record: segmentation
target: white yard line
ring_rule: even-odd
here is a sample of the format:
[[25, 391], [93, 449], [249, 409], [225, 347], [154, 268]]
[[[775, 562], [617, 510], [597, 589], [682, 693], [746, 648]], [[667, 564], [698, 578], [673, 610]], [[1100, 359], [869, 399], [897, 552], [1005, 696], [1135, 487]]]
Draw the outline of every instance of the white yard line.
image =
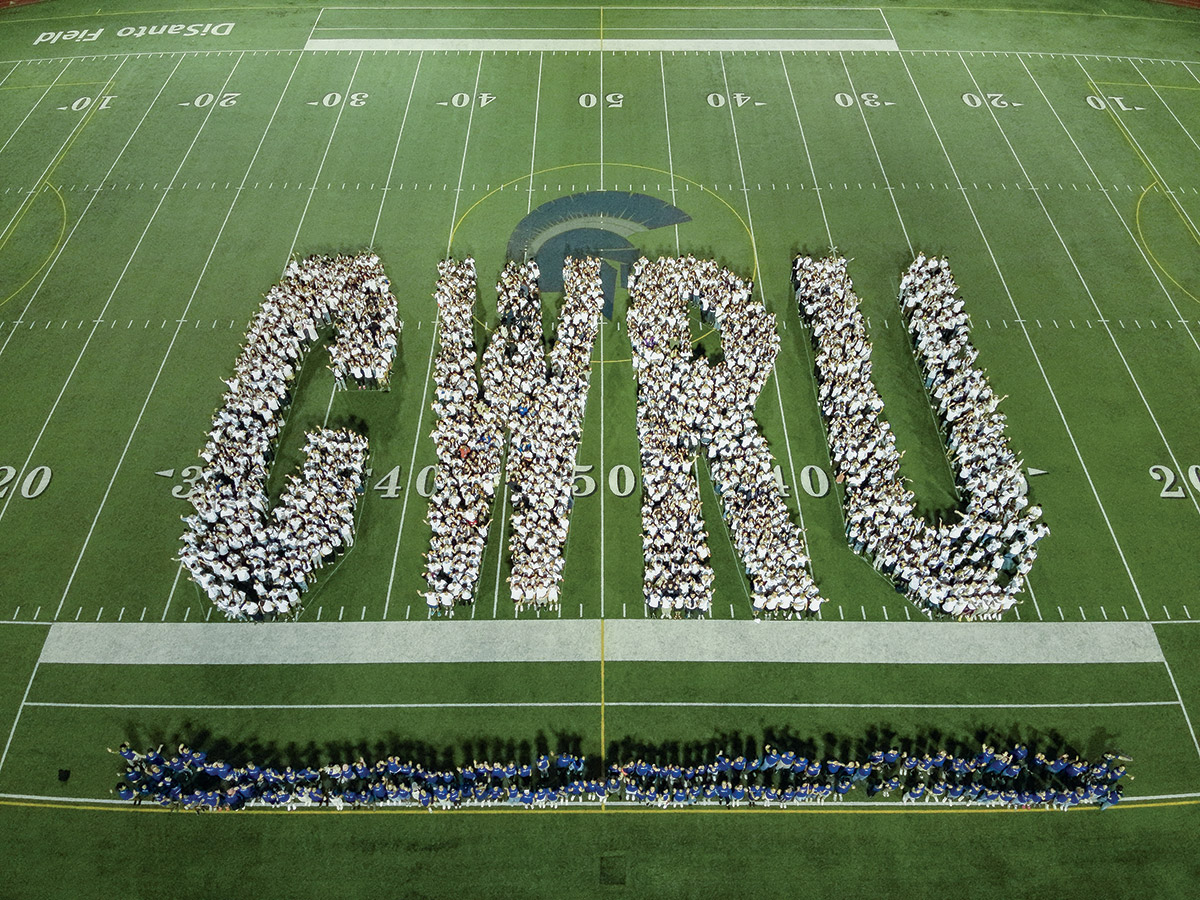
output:
[[478, 103], [478, 88], [482, 67], [483, 53], [480, 53], [476, 76], [471, 98], [470, 108], [457, 187], [455, 193], [446, 252], [446, 257], [450, 256], [453, 235], [457, 222], [457, 211], [461, 194], [469, 145], [469, 141], [475, 108]]
[[[55, 613], [55, 620], [60, 613], [104, 507], [163, 370], [195, 296], [194, 290], [187, 305], [177, 322], [177, 326], [153, 382], [119, 458], [85, 538], [70, 575]], [[136, 245], [105, 305], [105, 310], [114, 297], [159, 211], [170, 194], [173, 186], [217, 105], [211, 104], [188, 149], [159, 200]], [[224, 91], [244, 56], [242, 52], [226, 77], [220, 90]], [[103, 309], [92, 329], [94, 334], [104, 313]]]
[[937, 140], [995, 270], [1052, 400], [1098, 506], [1146, 620], [1149, 615], [1140, 591], [1104, 506], [1061, 405], [1053, 388], [1005, 277], [972, 203], [962, 180], [907, 63], [902, 52], [899, 57], [918, 100]]
[[[1142, 402], [1177, 472], [1185, 472], [1164, 433], [1158, 420], [1111, 328], [1105, 315], [1101, 309], [1089, 284], [1047, 207], [1041, 193], [1036, 187], [1024, 164], [1000, 122], [991, 104], [984, 104], [1010, 152], [1053, 231], [1074, 272], [1096, 313]], [[978, 93], [981, 89], [963, 54], [959, 53], [959, 58]], [[1200, 502], [1192, 492], [1187, 492], [1198, 515], [1200, 515]]]
[[1029, 76], [1031, 81], [1055, 117], [1088, 170], [1098, 187], [1102, 188], [1105, 197], [1130, 239], [1176, 315], [1176, 321], [1182, 324], [1186, 333], [1196, 349], [1200, 352], [1200, 344], [1192, 330], [1190, 323], [1179, 309], [1157, 270], [1148, 257], [1144, 249], [1134, 234], [1129, 224], [1103, 183], [1085, 154], [1069, 130], [1039, 83], [1023, 60], [1018, 60]]
[[412, 82], [405, 107], [386, 178], [382, 189], [383, 193], [373, 228], [369, 246], [374, 249], [376, 238], [382, 214], [388, 195], [401, 141], [404, 131], [420, 69], [423, 58], [423, 53], [419, 54]]
[[1164, 656], [1163, 662], [1177, 697], [1179, 704], [1198, 755], [1200, 755], [1200, 742], [1185, 705], [1170, 666]]
[[[363, 53], [360, 52], [346, 89], [343, 102], [339, 105], [337, 114], [321, 159], [300, 217], [288, 254], [289, 261], [294, 252], [315, 191], [320, 178], [344, 111], [349, 104], [349, 98], [352, 91], [354, 79], [363, 59]], [[282, 271], [286, 272], [286, 261]]]
[[539, 60], [537, 84], [535, 98], [535, 107], [531, 153], [530, 176], [527, 204], [527, 215], [531, 212], [532, 204], [534, 167], [536, 156], [536, 150], [538, 123], [540, 111], [540, 97], [542, 80], [544, 53], [539, 52]]
[[[61, 156], [84, 126], [88, 122], [92, 119], [98, 109], [98, 105], [89, 105], [86, 111], [80, 115], [57, 150], [49, 155], [49, 159], [43, 171], [34, 182], [29, 194], [38, 190], [46, 177], [60, 160]], [[56, 78], [22, 120], [10, 136], [0, 148], [1, 154], [42, 100], [59, 80]], [[26, 207], [30, 199], [27, 194], [25, 199], [20, 203], [0, 233], [0, 238], [7, 240], [10, 229]], [[108, 90], [124, 63], [122, 62], [113, 73], [101, 93]], [[67, 71], [65, 66], [63, 72]]]
[[[401, 509], [401, 514], [385, 600], [383, 619], [387, 619], [394, 583], [399, 551], [401, 544], [409, 498], [412, 492], [416, 455], [422, 433], [424, 411], [427, 405], [427, 398], [432, 366], [436, 352], [439, 332], [438, 323], [436, 319], [431, 329], [432, 334], [430, 352], [414, 438], [408, 476]], [[454, 196], [454, 201], [448, 236], [446, 255], [449, 256], [457, 217], [457, 210], [461, 194], [474, 111], [478, 102], [477, 97], [483, 57], [481, 52], [478, 65], [466, 131], [458, 181]]]
[[[734, 102], [730, 91], [723, 52], [720, 59], [726, 103], [729, 113], [742, 186], [742, 191], [747, 213], [747, 226], [750, 232], [754, 261], [757, 289], [765, 308], [767, 303], [759, 260], [749, 197], [750, 195], [744, 169], [734, 111]], [[800, 529], [806, 535], [806, 530], [799, 495], [799, 483], [796, 474], [790, 441], [790, 436], [783, 404], [778, 370], [774, 369], [771, 376], [775, 385], [791, 478], [790, 484], [793, 496], [795, 497]], [[811, 557], [809, 567], [811, 573], [812, 567]]]
[[[25, 316], [40, 293], [47, 280], [70, 243], [74, 235], [101, 191], [97, 189], [89, 192], [89, 196], [84, 208], [77, 218], [66, 238], [59, 247], [18, 317], [18, 321], [24, 320]], [[185, 57], [181, 56], [139, 120], [99, 183], [102, 186], [110, 177], [134, 138], [138, 133]], [[16, 330], [12, 329], [0, 349], [0, 356], [4, 353]]]
[[806, 158], [808, 162], [813, 183], [831, 251], [835, 244], [827, 214], [821, 189], [815, 173], [815, 168], [806, 138], [797, 103], [784, 56], [781, 51], [780, 59], [793, 108]]
[[40, 660], [36, 662], [16, 714], [3, 750], [2, 754], [0, 754], [0, 770], [2, 770], [14, 736], [24, 709], [27, 705], [27, 699], [38, 670], [40, 664]]
[[[668, 158], [668, 169], [670, 180], [670, 191], [673, 205], [677, 205], [676, 188], [671, 140], [664, 58], [665, 54], [660, 51], [660, 73], [662, 81], [665, 130]], [[673, 227], [675, 236], [676, 254], [681, 254], [680, 246], [679, 227], [677, 223]]]
[[862, 104], [858, 99], [859, 95], [857, 91], [843, 54], [839, 53], [839, 58], [842, 64], [852, 95], [855, 99], [855, 105], [858, 109], [867, 135], [884, 179], [886, 189], [890, 198], [909, 250], [909, 256], [915, 258], [915, 250], [902, 215], [899, 209], [894, 186], [890, 183], [871, 130]]

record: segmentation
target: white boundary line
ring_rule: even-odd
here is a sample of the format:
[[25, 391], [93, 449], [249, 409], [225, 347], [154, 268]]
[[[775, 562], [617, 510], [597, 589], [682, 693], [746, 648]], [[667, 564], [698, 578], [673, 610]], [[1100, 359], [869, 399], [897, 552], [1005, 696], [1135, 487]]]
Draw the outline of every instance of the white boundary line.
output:
[[478, 88], [482, 67], [483, 53], [480, 53], [476, 77], [471, 97], [471, 101], [458, 182], [455, 192], [446, 251], [446, 257], [450, 256], [454, 230], [458, 220], [457, 211], [461, 194], [469, 145], [469, 141], [475, 109], [478, 102]]
[[75, 702], [28, 701], [21, 706], [31, 707], [109, 710], [245, 711], [250, 710], [388, 710], [587, 708], [609, 707], [663, 709], [689, 708], [736, 709], [866, 709], [899, 710], [1011, 710], [1182, 707], [1182, 702], [1177, 700], [1159, 701], [1127, 701], [1084, 703], [1076, 702], [1050, 703], [981, 703], [969, 704], [941, 703], [810, 703], [721, 701], [614, 701], [546, 701], [410, 703], [284, 704], [171, 704], [137, 703], [128, 704]]
[[1089, 471], [1077, 443], [1022, 317], [1016, 305], [1015, 300], [957, 169], [947, 149], [903, 54], [899, 54], [899, 58], [936, 138], [986, 249], [1035, 361], [1073, 447], [1111, 537], [1146, 619], [1150, 618], [1139, 589]]
[[539, 58], [537, 84], [535, 98], [535, 105], [532, 142], [530, 172], [530, 182], [528, 190], [527, 207], [527, 216], [531, 211], [532, 207], [533, 183], [535, 164], [538, 124], [540, 112], [540, 97], [543, 71], [544, 53], [539, 52]]
[[766, 38], [750, 39], [727, 38], [705, 39], [639, 39], [619, 38], [614, 40], [593, 38], [576, 39], [568, 38], [537, 39], [533, 38], [315, 38], [305, 42], [304, 52], [335, 51], [439, 51], [452, 52], [545, 51], [576, 52], [644, 52], [704, 52], [817, 51], [895, 51], [899, 49], [892, 39], [839, 39], [835, 40]]
[[[1041, 195], [995, 113], [991, 103], [984, 105], [1036, 199], [1097, 315], [1100, 323], [1106, 332], [1143, 404], [1177, 472], [1184, 472], [1173, 449], [1165, 436], [1157, 417], [1150, 405], [1112, 330], [1074, 256], [1052, 217]], [[959, 58], [977, 92], [982, 90], [961, 53]], [[1193, 493], [1187, 492], [1196, 511], [1200, 516], [1200, 502]]]
[[[249, 50], [188, 50], [134, 51], [123, 53], [80, 54], [72, 56], [23, 58], [19, 59], [0, 59], [0, 65], [19, 63], [35, 64], [49, 62], [82, 61], [127, 58], [160, 58], [174, 55], [201, 57], [232, 55], [239, 53], [254, 55], [329, 54], [329, 50], [306, 51], [302, 48], [291, 47], [287, 48], [260, 48]], [[1157, 58], [1042, 50], [1025, 50], [1012, 48], [1007, 50], [983, 51], [967, 51], [982, 57], [1021, 56], [1042, 58], [1085, 59], [1112, 61], [1135, 61], [1153, 64], [1200, 65], [1200, 59]], [[916, 56], [951, 56], [961, 51], [940, 49], [914, 50], [899, 49], [892, 51], [878, 51]], [[376, 51], [386, 53], [411, 51]]]

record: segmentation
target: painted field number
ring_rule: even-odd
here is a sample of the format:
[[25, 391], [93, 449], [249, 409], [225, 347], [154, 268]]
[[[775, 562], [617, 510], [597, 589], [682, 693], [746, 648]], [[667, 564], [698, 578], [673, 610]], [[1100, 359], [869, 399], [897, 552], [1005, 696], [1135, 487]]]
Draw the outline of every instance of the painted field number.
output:
[[[605, 105], [609, 108], [623, 108], [624, 94], [619, 92], [611, 92], [604, 95]], [[587, 109], [593, 108], [598, 105], [599, 99], [595, 93], [586, 92], [579, 95], [578, 102], [581, 107]]]
[[193, 101], [180, 103], [181, 106], [192, 106], [196, 108], [206, 108], [216, 102], [219, 107], [228, 108], [236, 105], [237, 99], [241, 96], [241, 92], [228, 92], [222, 93], [219, 97], [211, 92], [205, 92], [197, 96]]
[[[1185, 497], [1185, 489], [1182, 481], [1174, 470], [1164, 465], [1154, 465], [1149, 468], [1149, 473], [1152, 478], [1163, 485], [1159, 495], [1161, 498], [1176, 499]], [[1187, 480], [1196, 491], [1200, 491], [1200, 465], [1190, 465], [1187, 471]]]
[[981, 108], [985, 102], [992, 107], [997, 109], [1014, 107], [1020, 107], [1024, 103], [1007, 100], [1004, 93], [987, 93], [982, 96], [968, 91], [961, 96], [964, 104], [971, 108]]
[[895, 105], [895, 102], [882, 100], [877, 92], [864, 92], [858, 95], [857, 100], [851, 93], [840, 92], [834, 95], [835, 104], [844, 108], [850, 108], [860, 101], [863, 107], [874, 108]]
[[59, 107], [58, 110], [70, 110], [78, 112], [84, 111], [88, 109], [96, 102], [98, 110], [109, 109], [116, 98], [116, 95], [102, 95], [97, 97], [81, 97], [76, 99], [68, 106]]
[[[20, 482], [19, 491], [21, 497], [25, 499], [34, 499], [41, 495], [49, 486], [52, 476], [52, 470], [47, 466], [42, 465], [31, 469]], [[8, 465], [0, 467], [0, 498], [6, 497], [12, 483], [17, 475], [17, 469]]]
[[402, 488], [400, 482], [400, 478], [401, 466], [395, 466], [373, 486], [373, 490], [378, 491], [383, 499], [394, 499], [400, 496]]
[[1095, 110], [1103, 110], [1113, 108], [1123, 111], [1141, 111], [1146, 108], [1139, 106], [1128, 106], [1125, 102], [1125, 98], [1118, 96], [1111, 96], [1103, 97], [1096, 95], [1088, 95], [1085, 99], [1088, 105]]

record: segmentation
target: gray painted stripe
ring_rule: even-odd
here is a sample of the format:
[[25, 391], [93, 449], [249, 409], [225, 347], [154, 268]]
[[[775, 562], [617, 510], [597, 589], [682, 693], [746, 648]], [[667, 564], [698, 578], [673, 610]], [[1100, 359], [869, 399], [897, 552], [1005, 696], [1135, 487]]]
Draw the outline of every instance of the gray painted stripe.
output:
[[[187, 623], [54, 623], [43, 646], [39, 663], [160, 664], [261, 664], [600, 661], [602, 633], [600, 620], [541, 620], [285, 623], [259, 625]], [[1124, 663], [1162, 663], [1164, 658], [1150, 623], [974, 623], [670, 621], [628, 619], [603, 622], [603, 650], [605, 661], [884, 663], [909, 664]]]
[[[1152, 626], [1147, 623], [982, 623], [816, 622], [772, 623], [749, 620], [704, 622], [615, 620], [606, 623], [606, 659], [613, 661], [646, 659], [717, 662], [749, 660], [768, 662], [955, 664], [1163, 662], [1163, 656]], [[646, 624], [656, 626], [651, 639]]]
[[434, 51], [445, 50], [468, 51], [724, 51], [895, 51], [899, 48], [893, 39], [698, 39], [680, 40], [658, 39], [542, 39], [520, 38], [509, 39], [487, 38], [314, 38], [306, 41], [305, 50], [396, 51]]

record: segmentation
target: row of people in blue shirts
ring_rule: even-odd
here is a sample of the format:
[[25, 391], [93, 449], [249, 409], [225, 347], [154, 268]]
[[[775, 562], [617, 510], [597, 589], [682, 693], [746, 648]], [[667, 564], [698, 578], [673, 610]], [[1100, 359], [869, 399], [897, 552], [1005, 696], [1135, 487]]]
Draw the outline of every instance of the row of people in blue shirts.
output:
[[718, 755], [701, 766], [662, 765], [642, 759], [610, 766], [602, 778], [589, 778], [586, 756], [541, 754], [533, 764], [475, 762], [452, 770], [431, 769], [393, 756], [369, 766], [364, 760], [318, 767], [263, 767], [251, 762], [238, 767], [182, 745], [167, 758], [160, 747], [142, 755], [124, 744], [116, 751], [127, 763], [124, 780], [113, 790], [122, 799], [197, 810], [239, 809], [251, 804], [291, 808], [298, 806], [405, 804], [426, 808], [455, 808], [465, 804], [516, 804], [531, 808], [583, 800], [681, 806], [698, 803], [783, 805], [841, 799], [861, 786], [869, 798], [900, 793], [902, 801], [955, 801], [1019, 807], [1099, 804], [1103, 809], [1119, 801], [1127, 771], [1118, 753], [1107, 753], [1095, 764], [1064, 753], [1052, 758], [1018, 743], [1003, 752], [984, 744], [978, 752], [957, 756], [944, 750], [916, 756], [896, 749], [872, 751], [866, 762], [810, 759], [798, 752], [765, 746], [760, 757]]

